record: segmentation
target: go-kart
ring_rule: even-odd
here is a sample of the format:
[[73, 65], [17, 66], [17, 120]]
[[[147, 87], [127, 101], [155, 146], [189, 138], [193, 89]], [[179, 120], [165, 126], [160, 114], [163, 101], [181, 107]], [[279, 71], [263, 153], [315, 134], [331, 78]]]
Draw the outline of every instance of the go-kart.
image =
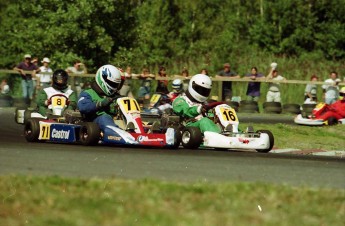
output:
[[[330, 125], [334, 125], [339, 123], [341, 124], [345, 124], [345, 118], [340, 118], [334, 117], [334, 115], [329, 113], [333, 112], [331, 105], [329, 105], [324, 103], [320, 103], [316, 105], [316, 107], [311, 111], [313, 112], [309, 115], [298, 114], [294, 119], [295, 123], [300, 125], [317, 126]], [[324, 116], [327, 112], [329, 116], [325, 118]], [[320, 117], [323, 116], [322, 118]]]
[[220, 133], [206, 131], [203, 135], [198, 127], [186, 126], [182, 131], [182, 143], [183, 147], [192, 149], [200, 147], [200, 146], [205, 147], [221, 149], [253, 149], [259, 152], [269, 152], [273, 148], [274, 142], [274, 135], [268, 130], [260, 130], [254, 131], [253, 127], [249, 126], [245, 131], [240, 131], [238, 126], [239, 124], [238, 118], [235, 110], [228, 105], [221, 102], [215, 102], [206, 106], [208, 113], [203, 115], [214, 121], [213, 122], [217, 125], [222, 128], [222, 132]]
[[154, 125], [143, 125], [140, 115], [140, 109], [136, 100], [128, 97], [121, 97], [116, 100], [117, 104], [116, 106], [119, 113], [119, 117], [115, 119], [115, 123], [120, 127], [107, 126], [111, 133], [105, 134], [95, 122], [85, 122], [79, 111], [65, 111], [68, 102], [67, 97], [63, 96], [54, 96], [50, 99], [52, 112], [60, 112], [60, 115], [49, 115], [45, 118], [32, 116], [26, 120], [24, 128], [24, 136], [28, 142], [39, 142], [46, 141], [60, 143], [80, 143], [84, 145], [108, 144], [109, 145], [129, 145], [150, 146], [176, 148], [180, 145], [181, 137], [180, 132], [172, 128], [162, 129]]
[[150, 100], [149, 106], [148, 108], [143, 110], [142, 112], [142, 116], [152, 115], [157, 116], [159, 116], [164, 113], [170, 113], [172, 109], [171, 101], [168, 95], [161, 93], [156, 93], [154, 94], [153, 94]]

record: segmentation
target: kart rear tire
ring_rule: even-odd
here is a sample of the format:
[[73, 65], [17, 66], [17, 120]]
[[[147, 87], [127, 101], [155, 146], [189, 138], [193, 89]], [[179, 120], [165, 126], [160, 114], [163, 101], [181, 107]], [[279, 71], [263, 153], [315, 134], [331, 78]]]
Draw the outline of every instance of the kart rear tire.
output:
[[25, 110], [24, 115], [24, 123], [25, 125], [27, 121], [31, 118], [31, 113], [34, 111], [30, 110], [26, 109], [28, 110]]
[[330, 117], [327, 119], [327, 123], [329, 126], [338, 124], [338, 120], [334, 117]]
[[100, 137], [101, 132], [99, 127], [96, 123], [90, 122], [83, 122], [85, 123], [81, 123], [81, 125], [79, 133], [79, 140], [81, 143], [82, 144], [88, 146], [92, 146], [98, 144]]
[[24, 133], [25, 139], [29, 142], [38, 142], [38, 140], [40, 132], [40, 124], [39, 126], [40, 119], [31, 118], [30, 120], [29, 118], [25, 124], [24, 129]]
[[181, 142], [184, 148], [192, 149], [196, 149], [197, 148], [201, 145], [203, 138], [202, 139], [202, 134], [199, 128], [195, 127], [187, 127], [183, 130], [182, 134], [182, 138]]
[[257, 133], [264, 133], [268, 134], [269, 138], [269, 142], [270, 142], [269, 148], [265, 149], [256, 149], [257, 152], [264, 153], [268, 153], [273, 148], [274, 144], [274, 137], [271, 131], [267, 130], [258, 130]]

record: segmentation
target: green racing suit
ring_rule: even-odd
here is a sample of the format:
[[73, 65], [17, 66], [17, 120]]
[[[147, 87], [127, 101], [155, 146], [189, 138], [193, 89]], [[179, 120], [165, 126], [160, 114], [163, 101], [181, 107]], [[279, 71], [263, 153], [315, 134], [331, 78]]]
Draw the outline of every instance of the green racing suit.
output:
[[189, 99], [186, 95], [187, 94], [183, 94], [175, 99], [172, 105], [173, 105], [173, 110], [177, 115], [182, 117], [184, 118], [186, 122], [186, 126], [193, 126], [199, 128], [202, 133], [206, 132], [204, 131], [209, 131], [219, 133], [221, 132], [221, 130], [213, 121], [208, 118], [203, 116], [201, 113], [202, 104], [200, 103], [194, 102]]

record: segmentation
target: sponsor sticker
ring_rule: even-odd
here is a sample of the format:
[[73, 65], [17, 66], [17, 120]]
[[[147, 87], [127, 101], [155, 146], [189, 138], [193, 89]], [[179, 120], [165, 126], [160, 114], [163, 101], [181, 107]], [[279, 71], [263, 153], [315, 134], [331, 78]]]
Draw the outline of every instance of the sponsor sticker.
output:
[[163, 139], [159, 138], [149, 138], [148, 136], [144, 136], [140, 135], [139, 137], [138, 135], [137, 141], [140, 142], [160, 142], [164, 141]]

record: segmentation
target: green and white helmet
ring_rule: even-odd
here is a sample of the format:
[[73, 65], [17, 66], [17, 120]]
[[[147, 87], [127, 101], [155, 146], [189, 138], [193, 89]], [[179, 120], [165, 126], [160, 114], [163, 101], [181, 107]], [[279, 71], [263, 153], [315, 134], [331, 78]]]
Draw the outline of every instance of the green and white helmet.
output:
[[106, 96], [110, 96], [117, 92], [122, 88], [125, 78], [123, 74], [119, 69], [112, 65], [105, 65], [101, 67], [100, 67], [97, 72], [95, 78], [96, 82]]

